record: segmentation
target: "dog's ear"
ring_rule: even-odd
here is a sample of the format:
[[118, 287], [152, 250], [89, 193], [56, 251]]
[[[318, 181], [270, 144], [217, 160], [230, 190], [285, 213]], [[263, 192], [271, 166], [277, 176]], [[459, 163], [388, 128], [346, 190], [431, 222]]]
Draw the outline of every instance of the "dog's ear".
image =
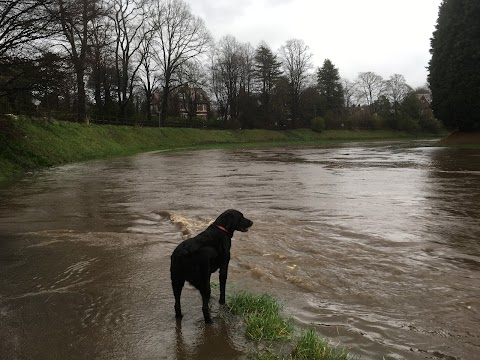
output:
[[221, 225], [228, 229], [229, 230], [233, 230], [233, 229], [235, 222], [235, 217], [233, 213], [231, 212], [224, 212], [221, 216]]
[[235, 230], [236, 225], [238, 221], [238, 216], [236, 211], [232, 210], [228, 210], [224, 212], [215, 220], [214, 224], [219, 225], [225, 228], [228, 232], [232, 234]]

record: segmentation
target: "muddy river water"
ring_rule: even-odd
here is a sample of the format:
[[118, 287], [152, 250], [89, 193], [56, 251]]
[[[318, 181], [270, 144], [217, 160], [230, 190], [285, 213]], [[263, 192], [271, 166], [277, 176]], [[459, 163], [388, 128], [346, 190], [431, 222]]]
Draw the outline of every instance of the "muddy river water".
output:
[[235, 207], [255, 222], [250, 232], [234, 235], [227, 294], [237, 290], [272, 294], [283, 303], [285, 315], [292, 317], [297, 328], [314, 328], [335, 345], [346, 346], [361, 359], [480, 359], [480, 150], [436, 148], [428, 142], [335, 145], [328, 147], [211, 150], [174, 153], [153, 152], [135, 156], [68, 165], [30, 174], [0, 191], [0, 359], [245, 359], [250, 346], [242, 334], [241, 324], [226, 321], [218, 304], [218, 289], [213, 289], [212, 310], [214, 325], [204, 326], [199, 293], [189, 286], [183, 292], [184, 320], [178, 323], [174, 320], [173, 297], [169, 280], [169, 256], [178, 242], [204, 229], [223, 210]]

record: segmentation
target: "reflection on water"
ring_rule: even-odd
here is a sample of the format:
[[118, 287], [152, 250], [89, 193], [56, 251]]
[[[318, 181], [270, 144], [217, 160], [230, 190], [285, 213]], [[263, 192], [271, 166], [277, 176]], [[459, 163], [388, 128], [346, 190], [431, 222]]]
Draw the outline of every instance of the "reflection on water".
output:
[[234, 288], [270, 292], [283, 301], [286, 310], [300, 326], [312, 326], [331, 340], [352, 348], [353, 352], [367, 359], [475, 359], [480, 351], [479, 331], [480, 291], [480, 153], [474, 150], [442, 149], [415, 143], [352, 144], [327, 148], [219, 150], [172, 154], [150, 153], [132, 157], [70, 165], [35, 173], [0, 192], [0, 352], [5, 359], [97, 358], [230, 359], [243, 359], [249, 350], [239, 327], [224, 321], [218, 303], [218, 289], [213, 289], [212, 308], [215, 324], [206, 328], [202, 320], [200, 296], [193, 288], [186, 288], [182, 297], [185, 316], [181, 323], [174, 320], [169, 271], [169, 255], [179, 241], [204, 229], [222, 210], [237, 207], [256, 223], [249, 233], [235, 235], [227, 293]]
[[223, 360], [224, 359], [246, 359], [246, 355], [238, 350], [234, 342], [236, 337], [237, 339], [239, 334], [230, 334], [231, 330], [224, 321], [219, 320], [210, 326], [202, 326], [202, 331], [192, 335], [191, 332], [183, 330], [184, 326], [181, 321], [176, 320], [176, 333], [176, 359], [180, 360], [201, 359]]

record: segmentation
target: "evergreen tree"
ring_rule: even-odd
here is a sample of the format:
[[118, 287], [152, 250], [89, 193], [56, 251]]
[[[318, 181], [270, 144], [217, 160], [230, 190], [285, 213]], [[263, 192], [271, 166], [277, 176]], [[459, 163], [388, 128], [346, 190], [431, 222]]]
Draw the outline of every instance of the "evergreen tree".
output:
[[431, 40], [431, 51], [432, 56], [429, 66], [429, 79], [432, 95], [432, 108], [436, 117], [448, 127], [457, 128], [462, 131], [480, 131], [480, 0], [444, 0], [440, 6], [436, 29]]
[[255, 54], [254, 75], [257, 81], [260, 93], [260, 102], [263, 118], [267, 126], [271, 125], [273, 120], [272, 115], [272, 111], [271, 100], [275, 84], [282, 72], [280, 69], [281, 65], [277, 58], [266, 44], [262, 44], [256, 49]]
[[343, 92], [343, 88], [338, 70], [328, 58], [324, 62], [322, 67], [318, 69], [317, 74], [318, 85], [318, 89], [325, 105], [325, 112], [331, 111], [336, 112], [340, 111], [343, 107], [344, 101]]

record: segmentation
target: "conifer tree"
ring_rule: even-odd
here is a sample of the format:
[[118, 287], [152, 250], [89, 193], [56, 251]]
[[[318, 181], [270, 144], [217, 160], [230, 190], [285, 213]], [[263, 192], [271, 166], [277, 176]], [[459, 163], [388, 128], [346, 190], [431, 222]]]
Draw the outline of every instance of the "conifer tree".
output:
[[318, 69], [317, 74], [318, 85], [318, 89], [325, 105], [325, 112], [330, 111], [338, 111], [342, 109], [344, 104], [343, 89], [338, 69], [334, 65], [328, 58], [324, 62], [322, 67]]
[[273, 93], [275, 84], [282, 72], [280, 68], [281, 67], [281, 63], [266, 44], [262, 43], [255, 51], [255, 62], [254, 69], [255, 67], [254, 75], [258, 83], [260, 95], [260, 100], [261, 108], [266, 125], [269, 126], [272, 121], [272, 111], [271, 100]]
[[431, 51], [432, 57], [429, 64], [429, 74], [428, 78], [432, 94], [432, 106], [435, 116], [449, 128], [456, 128], [462, 131], [480, 131], [480, 0], [443, 0], [440, 6], [436, 29], [431, 40]]

